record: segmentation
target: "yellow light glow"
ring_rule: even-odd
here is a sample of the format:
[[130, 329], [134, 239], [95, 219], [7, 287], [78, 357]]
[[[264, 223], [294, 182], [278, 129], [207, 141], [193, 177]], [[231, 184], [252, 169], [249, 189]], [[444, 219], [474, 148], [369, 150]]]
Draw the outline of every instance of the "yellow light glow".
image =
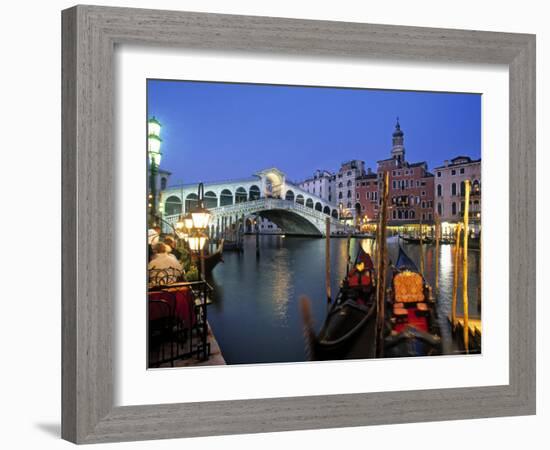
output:
[[159, 137], [153, 135], [149, 135], [148, 140], [148, 152], [151, 154], [160, 154], [161, 140]]
[[194, 227], [200, 230], [206, 229], [208, 225], [211, 217], [211, 215], [209, 211], [205, 209], [202, 209], [191, 213]]
[[193, 219], [191, 215], [192, 214], [188, 214], [183, 218], [185, 228], [189, 230], [191, 230], [193, 227]]
[[161, 127], [159, 123], [154, 120], [150, 120], [148, 123], [148, 134], [156, 136], [160, 136]]
[[206, 236], [198, 234], [196, 235], [192, 235], [188, 237], [187, 241], [191, 250], [196, 252], [201, 250], [204, 246], [206, 241]]

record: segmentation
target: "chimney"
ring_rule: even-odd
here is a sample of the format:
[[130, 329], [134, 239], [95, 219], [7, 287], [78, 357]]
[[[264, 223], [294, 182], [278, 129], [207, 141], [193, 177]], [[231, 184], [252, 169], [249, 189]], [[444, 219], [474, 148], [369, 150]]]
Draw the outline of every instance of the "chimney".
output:
[[449, 160], [444, 160], [444, 166], [447, 167], [449, 166]]

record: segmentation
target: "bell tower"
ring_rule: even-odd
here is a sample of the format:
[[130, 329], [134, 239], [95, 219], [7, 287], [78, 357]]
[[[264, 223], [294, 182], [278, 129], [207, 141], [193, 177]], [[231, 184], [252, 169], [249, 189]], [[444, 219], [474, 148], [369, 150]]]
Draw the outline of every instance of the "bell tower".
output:
[[395, 129], [392, 135], [392, 148], [391, 152], [392, 158], [402, 164], [405, 160], [404, 135], [404, 134], [400, 127], [399, 118], [397, 117]]

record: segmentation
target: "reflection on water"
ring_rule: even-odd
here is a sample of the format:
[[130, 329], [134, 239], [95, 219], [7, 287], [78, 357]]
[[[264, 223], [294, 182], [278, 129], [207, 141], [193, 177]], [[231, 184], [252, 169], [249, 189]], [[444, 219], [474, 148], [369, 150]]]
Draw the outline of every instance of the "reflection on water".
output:
[[[279, 362], [293, 362], [306, 360], [302, 323], [298, 302], [300, 295], [307, 295], [312, 301], [312, 310], [317, 330], [321, 325], [326, 313], [327, 305], [325, 286], [325, 239], [271, 236], [260, 236], [260, 258], [255, 257], [255, 236], [245, 236], [244, 254], [224, 252], [224, 262], [216, 267], [209, 281], [215, 289], [213, 302], [209, 307], [209, 320], [228, 364]], [[440, 294], [438, 299], [443, 338], [448, 340], [449, 336], [446, 319], [451, 307], [452, 295], [454, 247], [443, 244], [440, 248]], [[345, 274], [347, 255], [347, 239], [334, 237], [331, 241], [331, 282], [333, 298], [337, 294], [339, 284]], [[471, 315], [478, 315], [479, 251], [469, 250], [469, 310]], [[434, 286], [435, 246], [424, 246], [426, 279]], [[367, 239], [350, 239], [350, 254], [355, 255], [359, 245], [372, 254], [374, 241]], [[420, 248], [417, 244], [402, 244], [403, 248], [420, 268]], [[388, 241], [388, 257], [395, 262], [398, 250], [398, 240], [391, 237]], [[459, 282], [459, 291], [457, 297], [457, 311], [462, 312], [462, 295]], [[463, 267], [460, 259], [459, 268]]]

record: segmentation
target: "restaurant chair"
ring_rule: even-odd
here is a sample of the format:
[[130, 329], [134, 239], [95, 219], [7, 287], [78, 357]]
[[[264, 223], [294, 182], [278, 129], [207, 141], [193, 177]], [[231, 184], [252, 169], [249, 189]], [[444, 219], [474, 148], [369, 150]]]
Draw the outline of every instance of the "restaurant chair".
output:
[[[156, 364], [158, 367], [162, 364], [168, 361], [165, 357], [165, 349], [167, 342], [170, 346], [170, 361], [172, 368], [174, 364], [174, 309], [172, 304], [169, 300], [161, 298], [152, 298], [150, 294], [148, 301], [148, 344], [149, 364], [150, 368]], [[153, 362], [153, 350], [156, 346], [158, 357], [156, 363]]]

